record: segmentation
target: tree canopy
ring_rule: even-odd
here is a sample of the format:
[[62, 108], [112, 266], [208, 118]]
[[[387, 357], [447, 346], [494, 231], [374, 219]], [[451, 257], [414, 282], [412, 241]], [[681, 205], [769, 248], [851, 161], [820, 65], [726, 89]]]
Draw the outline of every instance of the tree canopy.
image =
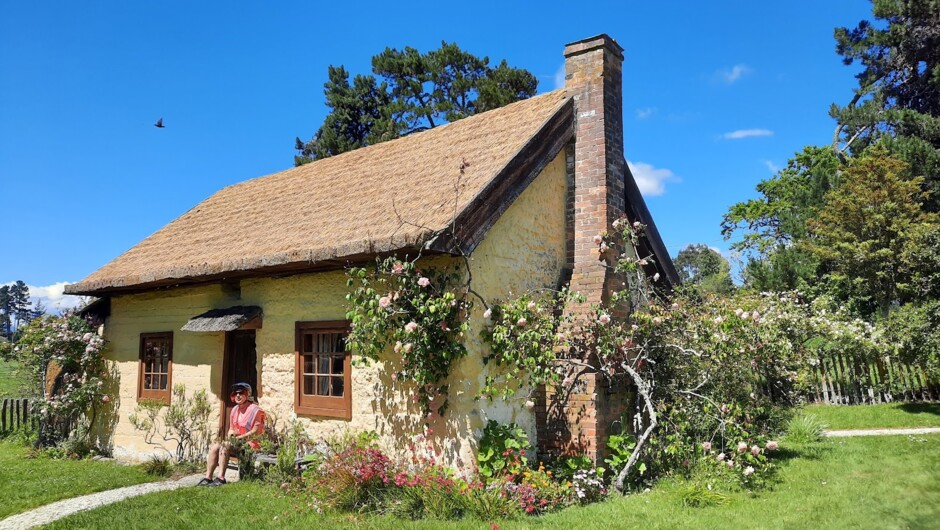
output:
[[680, 278], [684, 284], [702, 292], [727, 294], [734, 290], [734, 286], [730, 274], [731, 267], [728, 261], [715, 250], [703, 244], [690, 244], [678, 253], [674, 262]]
[[928, 199], [928, 207], [936, 210], [940, 203], [940, 80], [940, 0], [873, 0], [874, 22], [863, 20], [854, 28], [841, 27], [835, 30], [836, 50], [847, 66], [857, 62], [863, 67], [857, 75], [858, 87], [850, 102], [844, 106], [832, 105], [831, 114], [838, 122], [832, 145], [840, 152], [856, 154], [879, 141], [908, 163], [911, 174], [925, 177], [925, 184], [932, 188], [932, 194]]
[[8, 285], [0, 286], [0, 336], [12, 339], [16, 329], [30, 321], [34, 315], [31, 305], [28, 286], [21, 280]]
[[349, 72], [342, 66], [330, 66], [324, 89], [326, 104], [331, 110], [311, 140], [305, 142], [298, 137], [295, 141], [295, 165], [300, 165], [355, 149], [434, 127], [530, 97], [536, 93], [537, 78], [527, 70], [511, 67], [504, 60], [494, 67], [490, 66], [488, 57], [478, 57], [463, 50], [455, 43], [442, 42], [440, 49], [422, 53], [410, 46], [400, 50], [389, 48], [372, 58], [372, 75], [356, 75], [350, 83]]

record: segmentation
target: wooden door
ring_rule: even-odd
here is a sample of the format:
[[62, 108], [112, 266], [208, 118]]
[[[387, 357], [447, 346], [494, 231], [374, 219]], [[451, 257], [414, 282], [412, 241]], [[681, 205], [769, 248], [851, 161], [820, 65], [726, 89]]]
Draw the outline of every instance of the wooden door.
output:
[[257, 369], [257, 356], [255, 346], [255, 330], [237, 330], [226, 333], [225, 350], [223, 362], [223, 385], [220, 393], [223, 403], [223, 413], [220, 423], [220, 436], [226, 436], [229, 430], [229, 422], [231, 410], [234, 405], [229, 398], [231, 386], [239, 382], [245, 382], [251, 385], [255, 399], [259, 398], [259, 379]]

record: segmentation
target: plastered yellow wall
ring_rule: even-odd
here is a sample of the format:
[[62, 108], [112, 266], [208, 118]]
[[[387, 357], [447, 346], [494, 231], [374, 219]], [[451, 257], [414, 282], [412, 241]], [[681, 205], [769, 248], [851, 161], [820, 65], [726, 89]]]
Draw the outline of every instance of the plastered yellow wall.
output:
[[[218, 389], [222, 380], [221, 368], [224, 340], [222, 333], [190, 333], [179, 330], [192, 317], [215, 307], [227, 307], [235, 304], [231, 296], [218, 285], [115, 297], [112, 300], [112, 310], [105, 327], [106, 349], [104, 354], [113, 364], [112, 402], [114, 406], [103, 422], [112, 429], [115, 455], [119, 457], [141, 458], [158, 450], [158, 446], [149, 446], [144, 443], [141, 433], [133, 428], [128, 418], [137, 406], [137, 392], [140, 333], [173, 331], [173, 353], [172, 384], [185, 384], [189, 395], [199, 389]], [[217, 414], [212, 420], [213, 428], [218, 424]], [[168, 450], [175, 451], [175, 444], [169, 444]], [[217, 392], [211, 396], [218, 400]]]
[[[115, 296], [106, 330], [109, 343], [106, 355], [117, 362], [120, 379], [120, 399], [114, 435], [115, 455], [140, 458], [152, 451], [126, 419], [136, 405], [139, 333], [174, 330], [174, 356], [173, 383], [186, 383], [188, 393], [204, 387], [218, 400], [224, 342], [223, 333], [195, 333], [178, 331], [188, 319], [207, 310], [235, 305], [256, 305], [263, 308], [263, 326], [255, 332], [263, 407], [281, 428], [298, 419], [310, 435], [319, 436], [346, 431], [377, 430], [388, 449], [402, 449], [410, 435], [421, 431], [425, 420], [412, 398], [414, 391], [406, 384], [391, 382], [395, 359], [353, 369], [351, 421], [326, 418], [299, 417], [293, 412], [295, 322], [345, 319], [346, 278], [343, 270], [285, 277], [242, 280], [239, 293], [226, 292], [219, 286], [179, 289], [142, 295]], [[565, 261], [565, 162], [563, 152], [546, 168], [499, 219], [469, 259], [474, 289], [489, 301], [503, 300], [530, 290], [555, 287]], [[445, 417], [432, 419], [433, 440], [452, 465], [473, 467], [475, 443], [487, 419], [518, 422], [534, 437], [534, 415], [523, 407], [523, 397], [509, 404], [474, 400], [483, 382], [482, 347], [483, 305], [475, 300], [467, 342], [469, 355], [456, 365], [450, 381], [451, 407]], [[447, 265], [449, 258], [437, 258], [426, 265]]]

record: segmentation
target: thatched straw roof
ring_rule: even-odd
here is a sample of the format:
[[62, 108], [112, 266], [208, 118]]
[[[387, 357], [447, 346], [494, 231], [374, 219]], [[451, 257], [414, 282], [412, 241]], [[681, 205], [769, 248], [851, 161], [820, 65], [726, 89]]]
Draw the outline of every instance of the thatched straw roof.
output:
[[340, 267], [348, 259], [426, 245], [433, 238], [437, 249], [445, 251], [440, 235], [451, 223], [460, 228], [459, 235], [447, 239], [465, 250], [473, 248], [493, 222], [541, 168], [572, 136], [573, 111], [569, 100], [562, 89], [429, 130], [224, 188], [77, 284], [66, 286], [66, 293], [103, 295], [251, 275], [299, 272]]
[[262, 309], [257, 306], [236, 306], [222, 309], [213, 309], [192, 318], [181, 328], [181, 331], [200, 332], [208, 332], [231, 331], [236, 330], [253, 319], [260, 317], [262, 314]]

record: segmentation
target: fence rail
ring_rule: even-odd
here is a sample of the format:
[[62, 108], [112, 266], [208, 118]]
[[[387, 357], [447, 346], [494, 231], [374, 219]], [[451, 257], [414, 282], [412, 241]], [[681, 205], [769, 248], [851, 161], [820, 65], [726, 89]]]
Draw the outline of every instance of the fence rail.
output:
[[814, 392], [810, 397], [818, 403], [835, 404], [858, 404], [885, 403], [895, 401], [934, 401], [940, 399], [940, 381], [930, 379], [922, 368], [881, 359], [874, 361], [866, 360], [848, 355], [842, 355], [820, 359], [814, 370]]
[[0, 405], [0, 433], [5, 433], [15, 431], [25, 427], [34, 426], [36, 419], [32, 413], [30, 405], [31, 401], [29, 398], [2, 398], [2, 405]]

